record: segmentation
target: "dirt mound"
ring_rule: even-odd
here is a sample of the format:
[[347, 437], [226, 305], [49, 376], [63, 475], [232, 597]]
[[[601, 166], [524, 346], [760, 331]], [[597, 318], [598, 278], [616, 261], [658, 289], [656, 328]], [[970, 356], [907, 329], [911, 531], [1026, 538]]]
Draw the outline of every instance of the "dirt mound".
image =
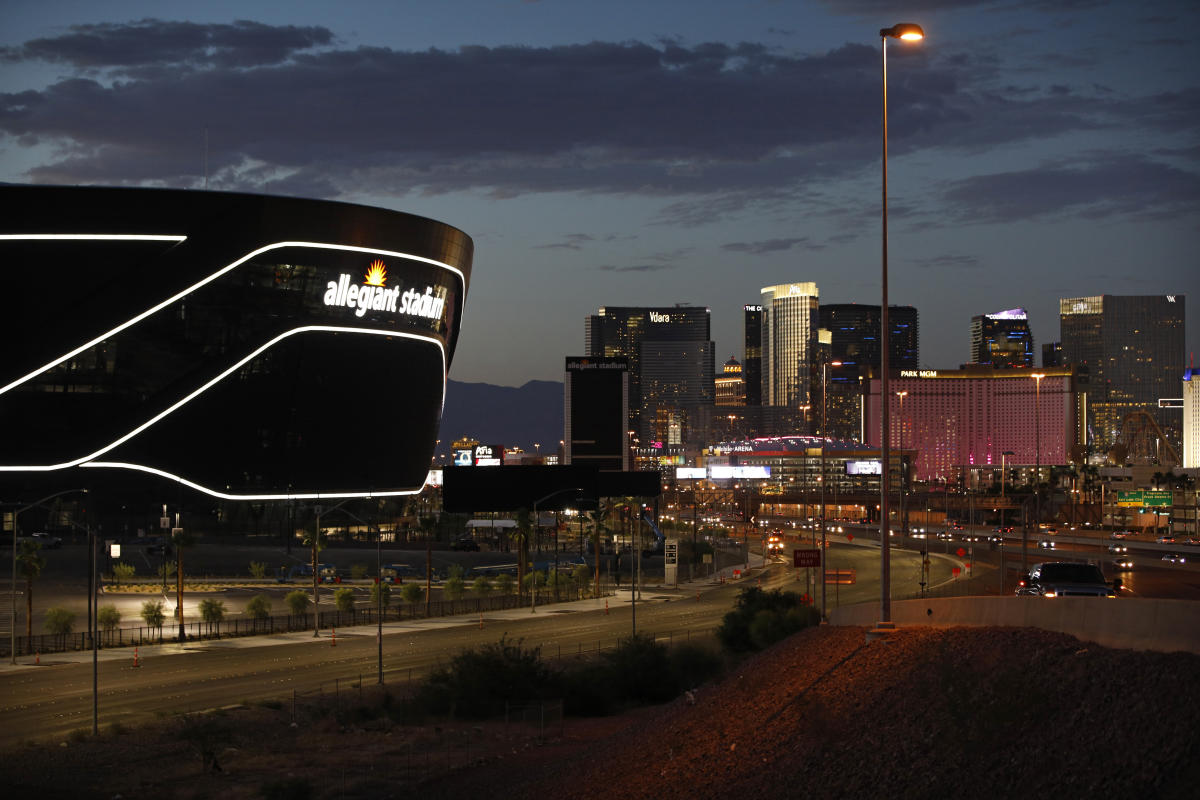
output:
[[812, 628], [747, 662], [731, 676], [670, 705], [639, 714], [631, 724], [599, 741], [587, 741], [583, 730], [570, 730], [582, 746], [576, 754], [557, 747], [472, 774], [463, 773], [426, 787], [433, 796], [451, 797], [502, 785], [507, 798], [682, 798], [869, 797], [1005, 797], [1053, 792], [1057, 796], [1120, 796], [1122, 790], [1150, 791], [1156, 797], [1194, 797], [1200, 774], [1200, 744], [1193, 715], [1200, 706], [1199, 656], [1105, 649], [1064, 635], [1029, 629], [902, 629], [886, 641], [866, 642], [863, 628]]

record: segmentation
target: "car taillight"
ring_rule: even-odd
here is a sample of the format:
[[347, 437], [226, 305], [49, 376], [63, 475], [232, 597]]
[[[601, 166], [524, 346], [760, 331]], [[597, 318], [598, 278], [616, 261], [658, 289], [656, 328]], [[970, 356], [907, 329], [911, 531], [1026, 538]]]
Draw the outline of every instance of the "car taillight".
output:
[[1026, 586], [1026, 581], [1022, 580], [1019, 581], [1019, 586], [1023, 587]]

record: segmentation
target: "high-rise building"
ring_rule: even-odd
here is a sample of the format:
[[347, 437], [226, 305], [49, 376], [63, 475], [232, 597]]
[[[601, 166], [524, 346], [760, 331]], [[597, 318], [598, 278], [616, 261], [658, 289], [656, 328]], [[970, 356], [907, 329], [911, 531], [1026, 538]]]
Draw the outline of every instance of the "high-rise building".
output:
[[676, 304], [665, 307], [601, 307], [597, 314], [586, 317], [585, 346], [588, 357], [623, 357], [628, 360], [630, 377], [628, 430], [633, 430], [644, 446], [652, 442], [678, 444], [687, 426], [688, 417], [694, 407], [712, 404], [714, 397], [714, 346], [710, 333], [710, 309]]
[[744, 326], [745, 330], [743, 368], [746, 396], [745, 406], [762, 406], [762, 317], [763, 305], [744, 305]]
[[762, 399], [766, 405], [792, 407], [811, 406], [813, 386], [812, 373], [819, 320], [819, 298], [817, 286], [812, 282], [768, 286], [761, 289], [762, 305]]
[[621, 357], [567, 357], [565, 368], [564, 393], [564, 460], [566, 464], [589, 464], [605, 470], [627, 470], [631, 468], [630, 454], [632, 447], [628, 434], [630, 379], [628, 359]]
[[1022, 307], [973, 317], [970, 324], [971, 344], [970, 363], [990, 365], [995, 368], [1034, 367], [1033, 339], [1028, 323], [1027, 313]]
[[[880, 337], [880, 306], [857, 304], [820, 304], [820, 327], [830, 332], [830, 360], [840, 365], [828, 369], [828, 406], [825, 419], [831, 436], [862, 441], [864, 424], [862, 395], [866, 390], [866, 380], [878, 375], [881, 360]], [[919, 348], [919, 321], [917, 308], [891, 305], [889, 309], [890, 343], [889, 361], [892, 369], [918, 369], [920, 365]]]
[[732, 356], [724, 365], [721, 374], [715, 378], [715, 405], [726, 407], [738, 407], [746, 405], [746, 383], [744, 377], [743, 366]]
[[1187, 468], [1200, 468], [1200, 380], [1195, 379], [1190, 366], [1184, 374], [1182, 385], [1182, 442], [1183, 446], [1182, 457], [1182, 467]]
[[1135, 412], [1144, 412], [1154, 419], [1171, 445], [1178, 450], [1182, 442], [1179, 409], [1159, 408], [1159, 399], [1176, 397], [1179, 382], [1185, 371], [1185, 295], [1124, 296], [1105, 295], [1060, 299], [1060, 323], [1064, 364], [1086, 365], [1090, 373], [1088, 396], [1088, 445], [1094, 451], [1106, 452], [1117, 444], [1126, 418]]
[[1063, 366], [1062, 342], [1050, 342], [1042, 345], [1042, 367], [1054, 367]]

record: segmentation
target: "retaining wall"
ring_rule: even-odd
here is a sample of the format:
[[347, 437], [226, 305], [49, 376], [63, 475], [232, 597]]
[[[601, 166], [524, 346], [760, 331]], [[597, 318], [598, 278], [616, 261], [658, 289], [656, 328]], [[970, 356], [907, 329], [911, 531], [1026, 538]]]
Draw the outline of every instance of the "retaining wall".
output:
[[[1125, 598], [958, 597], [892, 601], [892, 621], [899, 626], [925, 625], [938, 626], [1032, 627], [1061, 632], [1108, 647], [1169, 652], [1180, 651], [1200, 653], [1200, 602], [1188, 600]], [[830, 623], [836, 625], [873, 626], [879, 620], [879, 604], [873, 602], [838, 608], [830, 612]]]

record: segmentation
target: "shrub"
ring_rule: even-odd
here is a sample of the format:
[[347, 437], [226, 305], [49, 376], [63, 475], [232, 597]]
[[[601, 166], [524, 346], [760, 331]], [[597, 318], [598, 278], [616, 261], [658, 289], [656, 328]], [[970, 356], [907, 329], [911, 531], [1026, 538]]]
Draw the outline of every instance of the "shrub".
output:
[[660, 703], [679, 695], [679, 681], [669, 657], [666, 645], [659, 644], [652, 635], [638, 634], [620, 640], [615, 650], [603, 652], [602, 657], [611, 675], [611, 682], [618, 700], [636, 703]]
[[224, 618], [226, 611], [224, 602], [218, 599], [212, 598], [204, 598], [199, 605], [199, 609], [202, 621], [211, 625], [220, 623]]
[[149, 627], [156, 627], [161, 629], [165, 621], [164, 602], [160, 600], [147, 600], [142, 605], [140, 615], [145, 624]]
[[315, 795], [311, 784], [307, 779], [297, 776], [290, 776], [264, 782], [259, 789], [259, 795], [266, 800], [309, 800]]
[[266, 575], [267, 566], [265, 562], [251, 561], [249, 564], [249, 571], [253, 579], [263, 579]]
[[745, 652], [763, 649], [804, 628], [819, 623], [819, 612], [809, 606], [803, 604], [799, 595], [779, 590], [765, 591], [755, 587], [742, 590], [738, 597], [733, 610], [726, 614], [717, 632], [718, 639], [726, 649], [732, 652]]
[[514, 593], [515, 583], [515, 578], [511, 575], [507, 573], [503, 573], [497, 576], [495, 583], [495, 587], [497, 592], [503, 595], [509, 595]]
[[534, 702], [559, 695], [560, 675], [542, 662], [539, 648], [523, 648], [521, 639], [514, 642], [503, 636], [498, 643], [465, 650], [453, 657], [449, 665], [435, 669], [417, 689], [414, 700], [418, 708], [429, 713], [450, 713], [472, 718], [495, 716], [504, 712], [506, 704]]
[[494, 591], [495, 587], [491, 578], [485, 575], [480, 575], [474, 579], [471, 585], [472, 590], [477, 596], [486, 597]]
[[423, 595], [423, 587], [419, 584], [410, 582], [403, 585], [403, 587], [400, 591], [401, 596], [406, 603], [414, 604], [420, 600]]
[[160, 579], [165, 578], [171, 578], [177, 575], [177, 561], [168, 561], [159, 565], [157, 571], [157, 575]]
[[136, 566], [122, 562], [117, 562], [112, 566], [113, 581], [118, 585], [129, 582], [134, 576], [136, 572]]
[[[381, 608], [385, 613], [390, 606], [392, 589], [391, 585], [386, 583], [374, 583], [371, 587], [370, 595], [372, 608]], [[382, 596], [379, 595], [382, 591]]]
[[462, 577], [456, 575], [448, 578], [443, 585], [443, 590], [447, 598], [453, 601], [461, 599], [465, 592], [465, 585]]
[[271, 603], [266, 595], [259, 594], [251, 598], [246, 605], [245, 612], [249, 617], [256, 620], [260, 620], [268, 618], [271, 613]]
[[335, 606], [338, 611], [347, 612], [353, 611], [355, 607], [355, 603], [354, 590], [348, 587], [340, 587], [334, 591], [334, 598]]
[[285, 602], [289, 609], [289, 613], [293, 615], [301, 615], [305, 614], [311, 602], [311, 598], [307, 591], [303, 590], [294, 590], [285, 595]]
[[56, 635], [64, 636], [72, 632], [76, 614], [73, 612], [61, 607], [53, 607], [46, 610], [44, 617], [44, 625], [47, 632]]
[[120, 611], [114, 605], [111, 604], [100, 607], [97, 611], [97, 622], [105, 632], [110, 633], [117, 628], [120, 623], [121, 617]]
[[350, 570], [351, 578], [355, 580], [360, 580], [366, 577], [368, 570], [367, 565], [359, 563], [352, 564]]
[[532, 586], [541, 589], [547, 584], [547, 573], [532, 570], [524, 576], [524, 583], [526, 590]]
[[572, 582], [583, 590], [587, 590], [587, 588], [593, 586], [595, 574], [593, 569], [584, 564], [579, 564], [572, 570], [571, 574]]

